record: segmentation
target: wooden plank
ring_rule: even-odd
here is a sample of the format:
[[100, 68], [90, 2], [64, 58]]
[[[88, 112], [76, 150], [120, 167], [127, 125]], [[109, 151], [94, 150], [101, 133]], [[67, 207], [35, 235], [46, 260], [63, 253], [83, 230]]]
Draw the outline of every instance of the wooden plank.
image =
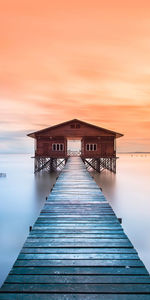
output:
[[81, 239], [86, 238], [86, 239], [89, 238], [103, 238], [101, 239], [107, 238], [116, 239], [121, 238], [125, 239], [126, 238], [124, 234], [97, 234], [99, 233], [94, 234], [90, 233], [87, 234], [83, 233], [85, 234], [77, 233], [79, 234], [71, 233], [73, 234], [65, 233], [66, 234], [62, 233], [58, 233], [60, 234], [56, 233], [51, 234], [49, 233], [50, 234], [46, 233], [48, 234], [40, 233], [36, 233], [31, 235], [30, 234], [29, 239], [32, 238], [74, 238], [72, 237], [77, 238], [83, 238]]
[[127, 238], [120, 239], [122, 238], [114, 238], [113, 240], [110, 238], [102, 238], [81, 238], [83, 239], [75, 238], [61, 238], [57, 239], [53, 238], [27, 238], [27, 242], [25, 244], [29, 246], [29, 244], [34, 245], [32, 244], [37, 245], [39, 242], [39, 246], [41, 245], [43, 246], [44, 245], [48, 247], [51, 246], [59, 246], [63, 247], [63, 245], [68, 245], [69, 243], [69, 246], [73, 245], [76, 247], [84, 246], [84, 247], [88, 246], [89, 247], [113, 247], [133, 247]]
[[55, 284], [62, 283], [88, 283], [86, 284], [95, 283], [93, 284], [103, 283], [107, 284], [114, 283], [150, 283], [150, 277], [146, 276], [141, 276], [131, 275], [126, 276], [128, 275], [117, 276], [119, 275], [114, 276], [110, 275], [77, 275], [9, 275], [6, 280], [5, 283], [40, 283], [38, 284], [47, 283], [57, 283]]
[[23, 275], [28, 274], [33, 275], [37, 274], [44, 275], [68, 274], [72, 275], [74, 274], [79, 275], [88, 275], [86, 274], [95, 275], [114, 275], [114, 276], [118, 275], [122, 276], [123, 275], [148, 275], [148, 273], [145, 267], [124, 267], [126, 266], [118, 267], [97, 267], [93, 266], [91, 267], [83, 266], [85, 267], [79, 266], [80, 267], [75, 266], [71, 267], [71, 266], [66, 267], [62, 266], [39, 267], [35, 266], [31, 267], [25, 266], [27, 267], [16, 267], [14, 266], [12, 270], [11, 269], [10, 274], [21, 274]]
[[27, 248], [23, 247], [21, 253], [83, 253], [99, 253], [106, 254], [104, 253], [114, 254], [118, 253], [125, 254], [137, 254], [136, 250], [133, 248], [92, 248], [94, 247], [88, 248], [52, 248]]
[[53, 229], [59, 228], [57, 229], [62, 228], [67, 228], [65, 227], [72, 229], [78, 228], [79, 229], [97, 229], [101, 230], [106, 229], [114, 230], [122, 228], [118, 225], [120, 224], [110, 224], [108, 223], [107, 225], [103, 224], [96, 224], [98, 225], [94, 224], [95, 225], [87, 224], [65, 224], [63, 223], [61, 227], [61, 224], [58, 224], [54, 226], [51, 225], [53, 224], [40, 224], [33, 226], [33, 230], [36, 229], [50, 229], [55, 228]]
[[84, 224], [65, 224], [63, 223], [61, 227], [61, 224], [53, 225], [55, 224], [40, 224], [33, 226], [33, 230], [37, 231], [38, 230], [58, 230], [63, 229], [63, 230], [67, 229], [74, 230], [101, 230], [99, 231], [111, 230], [111, 232], [115, 230], [119, 230], [120, 232], [121, 228], [118, 226], [114, 226], [114, 224], [110, 224], [104, 225], [106, 224], [94, 225], [95, 226]]
[[71, 226], [75, 225], [74, 226], [81, 224], [85, 224], [86, 225], [88, 221], [88, 224], [92, 225], [101, 224], [106, 225], [104, 224], [108, 224], [110, 223], [113, 227], [113, 224], [118, 224], [118, 222], [113, 220], [108, 219], [108, 220], [106, 219], [104, 220], [99, 220], [98, 222], [90, 220], [91, 221], [87, 220], [83, 220], [79, 221], [78, 220], [74, 221], [68, 220], [54, 220], [56, 221], [50, 220], [44, 220], [40, 221], [42, 220], [36, 222], [35, 225], [36, 226], [38, 226], [40, 224], [44, 226], [46, 225], [44, 224], [48, 225], [50, 224], [51, 226], [66, 225], [70, 224]]
[[[36, 224], [41, 223], [60, 224], [58, 223], [63, 224], [63, 223], [78, 224], [82, 223], [85, 224], [101, 224], [106, 223], [117, 224], [119, 225], [119, 222], [116, 218], [108, 216], [102, 217], [97, 218], [97, 219], [85, 217], [75, 218], [71, 217], [67, 218], [63, 217], [58, 217], [54, 218], [51, 216], [46, 217], [48, 216], [43, 215], [43, 218], [38, 219], [35, 223]], [[120, 227], [121, 229], [121, 226]]]
[[14, 292], [24, 291], [25, 292], [42, 292], [61, 293], [59, 292], [66, 293], [100, 293], [98, 294], [104, 293], [108, 294], [113, 293], [111, 294], [122, 293], [134, 293], [138, 294], [142, 293], [147, 294], [145, 293], [150, 293], [150, 284], [143, 284], [145, 283], [139, 284], [124, 284], [112, 284], [114, 283], [108, 284], [83, 284], [85, 283], [77, 284], [73, 284], [67, 283], [59, 284], [59, 291], [58, 289], [58, 285], [56, 284], [25, 284], [18, 284], [12, 283], [14, 284], [8, 284], [6, 283], [2, 286], [1, 291], [5, 291], [9, 290], [9, 292], [13, 291]]
[[111, 254], [107, 253], [107, 254], [92, 253], [86, 254], [88, 253], [82, 253], [76, 254], [70, 253], [72, 254], [66, 253], [57, 253], [51, 254], [48, 253], [44, 254], [21, 254], [18, 256], [18, 260], [26, 260], [24, 259], [33, 260], [38, 260], [40, 259], [45, 260], [49, 259], [54, 260], [58, 260], [56, 259], [62, 260], [67, 259], [67, 260], [71, 259], [76, 260], [74, 259], [83, 260], [95, 259], [112, 260], [123, 260], [128, 259], [126, 260], [131, 260], [135, 259], [138, 260], [138, 255], [129, 253], [129, 254], [116, 253]]
[[108, 226], [104, 224], [101, 224], [101, 226], [89, 226], [86, 224], [78, 224], [62, 223], [62, 225], [61, 227], [61, 223], [55, 224], [47, 224], [48, 223], [44, 224], [38, 224], [32, 228], [32, 232], [30, 232], [30, 235], [34, 234], [37, 232], [44, 231], [45, 229], [45, 232], [50, 232], [54, 231], [54, 233], [61, 232], [61, 230], [69, 233], [68, 229], [69, 230], [73, 230], [72, 231], [77, 233], [84, 232], [88, 232], [89, 230], [89, 233], [93, 231], [97, 232], [98, 233], [111, 233], [111, 234], [115, 233], [123, 234], [123, 232], [122, 228], [113, 226], [115, 224], [111, 224], [112, 226]]
[[117, 266], [122, 267], [120, 266], [129, 267], [134, 267], [139, 266], [137, 267], [142, 267], [144, 266], [142, 262], [138, 259], [139, 260], [131, 260], [133, 259], [127, 260], [128, 259], [124, 260], [125, 259], [120, 260], [110, 259], [111, 260], [101, 259], [86, 259], [82, 260], [74, 259], [63, 259], [65, 260], [57, 259], [58, 260], [52, 259], [39, 259], [41, 260], [36, 259], [38, 260], [17, 260], [14, 265], [15, 266], [39, 266], [37, 267], [43, 266], [47, 266], [45, 267], [52, 266], [92, 266]]
[[45, 230], [41, 228], [39, 229], [32, 229], [32, 233], [31, 231], [30, 236], [34, 235], [35, 234], [65, 234], [63, 233], [68, 234], [111, 234], [113, 237], [116, 234], [122, 234], [122, 230], [117, 230], [119, 229], [113, 230], [107, 230], [89, 229], [77, 229], [59, 228], [60, 229], [55, 228], [53, 229], [49, 228], [48, 230]]
[[34, 226], [39, 226], [37, 225], [43, 226], [51, 224], [50, 225], [58, 226], [62, 224], [63, 225], [71, 224], [71, 226], [79, 225], [82, 224], [81, 226], [85, 225], [86, 226], [98, 225], [102, 226], [102, 225], [104, 226], [108, 224], [112, 225], [112, 226], [114, 225], [119, 228], [121, 229], [121, 227], [118, 220], [116, 220], [112, 218], [104, 218], [97, 220], [97, 222], [91, 218], [91, 219], [86, 218], [82, 219], [82, 217], [79, 221], [76, 217], [76, 220], [74, 220], [70, 218], [66, 219], [65, 217], [60, 219], [59, 216], [54, 220], [53, 220], [50, 215], [49, 220], [38, 220], [35, 224]]
[[77, 293], [73, 294], [73, 293], [66, 294], [62, 293], [57, 294], [47, 293], [42, 294], [40, 293], [27, 293], [29, 294], [21, 293], [3, 293], [0, 295], [0, 299], [7, 300], [31, 300], [31, 299], [38, 300], [49, 300], [47, 299], [54, 300], [100, 300], [145, 300], [149, 300], [149, 295], [143, 294], [118, 294], [93, 294], [81, 294]]
[[56, 240], [49, 242], [41, 242], [40, 240], [35, 242], [34, 241], [30, 242], [25, 242], [24, 247], [30, 247], [28, 248], [35, 247], [41, 247], [45, 248], [56, 247], [60, 248], [65, 247], [77, 247], [75, 248], [84, 247], [91, 247], [95, 248], [100, 247], [104, 248], [106, 247], [110, 248], [114, 247], [123, 248], [127, 247], [128, 248], [132, 248], [132, 246], [128, 241], [126, 242], [122, 242], [122, 243], [115, 241], [117, 242], [113, 242], [112, 239], [110, 244], [110, 240], [107, 241], [103, 240], [103, 243], [101, 240], [97, 240], [95, 243], [91, 238], [90, 242], [85, 239], [84, 242], [81, 238], [81, 242], [78, 238], [78, 241], [69, 239], [68, 241], [66, 238], [66, 241], [62, 242]]

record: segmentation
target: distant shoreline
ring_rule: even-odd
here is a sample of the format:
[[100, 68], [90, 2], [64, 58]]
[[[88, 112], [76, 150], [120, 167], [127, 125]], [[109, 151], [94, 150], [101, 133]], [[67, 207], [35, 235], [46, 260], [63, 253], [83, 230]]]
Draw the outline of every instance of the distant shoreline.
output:
[[117, 154], [150, 154], [150, 152], [140, 152], [136, 151], [138, 152], [117, 152]]
[[[144, 152], [136, 151], [137, 152], [130, 151], [132, 152], [128, 151], [130, 152], [117, 152], [117, 154], [150, 154], [150, 152], [146, 151], [148, 152]], [[34, 155], [31, 153], [0, 153], [0, 155]]]

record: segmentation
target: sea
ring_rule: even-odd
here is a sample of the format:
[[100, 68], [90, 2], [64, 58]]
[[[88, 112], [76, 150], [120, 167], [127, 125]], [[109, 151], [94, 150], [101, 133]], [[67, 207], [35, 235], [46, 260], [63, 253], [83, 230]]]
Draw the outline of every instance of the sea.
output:
[[[10, 271], [29, 233], [29, 227], [33, 225], [36, 220], [53, 185], [56, 181], [58, 174], [56, 172], [49, 174], [45, 171], [34, 174], [34, 160], [31, 154], [0, 154], [0, 173], [6, 173], [6, 177], [0, 177], [0, 284], [1, 286]], [[117, 217], [122, 219], [122, 225], [125, 232], [136, 249], [146, 268], [150, 273], [150, 154], [142, 153], [130, 153], [128, 154], [118, 154], [117, 165], [117, 172], [114, 174], [108, 170], [104, 170], [99, 174], [94, 171], [90, 171], [98, 185], [102, 188], [103, 193], [116, 213]]]

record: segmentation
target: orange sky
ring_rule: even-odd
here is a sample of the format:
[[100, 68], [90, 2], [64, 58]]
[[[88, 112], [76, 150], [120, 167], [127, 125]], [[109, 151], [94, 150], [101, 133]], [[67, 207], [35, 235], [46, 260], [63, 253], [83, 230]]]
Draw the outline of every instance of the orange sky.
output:
[[108, 1], [89, 1], [39, 0], [20, 0], [0, 0], [0, 93], [1, 127], [0, 152], [31, 151], [32, 140], [25, 137], [26, 133], [74, 118], [76, 118], [126, 134], [118, 142], [118, 151], [150, 151], [150, 17], [150, 1], [141, 0], [119, 1], [112, 0]]

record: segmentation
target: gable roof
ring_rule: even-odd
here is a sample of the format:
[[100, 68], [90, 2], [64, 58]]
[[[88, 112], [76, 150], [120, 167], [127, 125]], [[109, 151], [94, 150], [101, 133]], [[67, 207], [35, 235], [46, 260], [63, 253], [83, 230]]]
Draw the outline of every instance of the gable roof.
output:
[[37, 131], [27, 134], [27, 136], [34, 138], [36, 138], [36, 135], [52, 129], [56, 129], [55, 128], [63, 126], [73, 122], [78, 122], [84, 125], [92, 127], [96, 129], [102, 130], [106, 132], [114, 134], [116, 137], [117, 138], [122, 137], [123, 135], [123, 134], [110, 130], [94, 125], [80, 120], [78, 119], [73, 119], [62, 123], [60, 123], [56, 125], [51, 126], [38, 131]]

